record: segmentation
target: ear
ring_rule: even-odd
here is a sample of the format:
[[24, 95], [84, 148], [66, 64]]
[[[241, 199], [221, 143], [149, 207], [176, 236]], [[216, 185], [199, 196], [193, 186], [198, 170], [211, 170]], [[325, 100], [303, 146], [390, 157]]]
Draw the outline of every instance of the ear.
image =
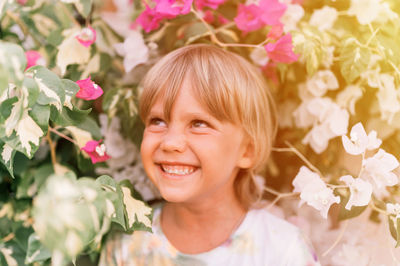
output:
[[252, 167], [255, 161], [255, 146], [253, 142], [250, 138], [246, 138], [243, 142], [242, 145], [242, 149], [240, 155], [237, 166], [240, 168], [245, 169]]

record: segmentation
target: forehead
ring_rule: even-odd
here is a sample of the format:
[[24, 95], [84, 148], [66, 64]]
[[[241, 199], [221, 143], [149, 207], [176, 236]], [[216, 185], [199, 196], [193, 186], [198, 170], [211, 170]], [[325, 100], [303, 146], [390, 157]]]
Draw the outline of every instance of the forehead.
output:
[[169, 93], [168, 91], [164, 91], [155, 99], [154, 103], [150, 108], [150, 114], [155, 114], [164, 116], [169, 119], [178, 112], [182, 114], [195, 116], [200, 115], [206, 117], [218, 119], [207, 107], [207, 105], [204, 100], [194, 88], [189, 78], [185, 78], [179, 90], [174, 94]]

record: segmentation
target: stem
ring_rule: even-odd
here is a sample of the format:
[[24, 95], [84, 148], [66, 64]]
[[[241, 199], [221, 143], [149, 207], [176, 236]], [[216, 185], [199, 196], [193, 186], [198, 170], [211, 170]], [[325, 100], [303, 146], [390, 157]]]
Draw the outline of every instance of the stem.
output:
[[49, 127], [49, 131], [50, 131], [63, 138], [67, 140], [76, 145], [78, 145], [78, 143], [74, 140], [62, 133], [58, 131], [53, 128]]
[[287, 141], [285, 141], [285, 144], [289, 146], [289, 148], [272, 148], [272, 151], [283, 152], [292, 152], [296, 154], [307, 166], [322, 177], [323, 176], [321, 172], [310, 162], [306, 159], [304, 155], [299, 152], [294, 146]]
[[334, 248], [335, 248], [338, 243], [339, 243], [343, 236], [347, 227], [348, 223], [349, 220], [345, 220], [342, 230], [339, 235], [335, 241], [328, 250], [327, 250], [321, 255], [324, 257]]
[[373, 30], [373, 28], [371, 24], [368, 24], [369, 28], [370, 29], [372, 34], [366, 43], [366, 46], [370, 46], [369, 45], [372, 40], [376, 35], [379, 31], [381, 29], [379, 28], [375, 29], [377, 30]]
[[293, 196], [297, 194], [299, 194], [295, 192], [283, 193], [279, 192], [273, 189], [268, 187], [264, 187], [264, 190], [270, 193], [279, 197], [284, 197]]
[[49, 129], [47, 133], [46, 138], [48, 142], [50, 148], [51, 156], [51, 160], [54, 168], [57, 163], [55, 150], [55, 146], [51, 138], [50, 133], [50, 126]]
[[377, 207], [373, 201], [370, 201], [369, 205], [371, 208], [372, 209], [380, 213], [388, 216], [390, 214], [388, 213], [384, 210], [381, 209]]

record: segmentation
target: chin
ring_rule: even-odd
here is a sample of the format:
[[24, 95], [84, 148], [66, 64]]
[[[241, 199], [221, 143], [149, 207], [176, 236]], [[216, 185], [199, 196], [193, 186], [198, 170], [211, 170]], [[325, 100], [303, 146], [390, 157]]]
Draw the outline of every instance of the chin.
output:
[[188, 200], [189, 197], [188, 197], [187, 193], [178, 192], [174, 191], [166, 191], [160, 190], [160, 195], [161, 193], [162, 198], [169, 202], [178, 203], [184, 202]]

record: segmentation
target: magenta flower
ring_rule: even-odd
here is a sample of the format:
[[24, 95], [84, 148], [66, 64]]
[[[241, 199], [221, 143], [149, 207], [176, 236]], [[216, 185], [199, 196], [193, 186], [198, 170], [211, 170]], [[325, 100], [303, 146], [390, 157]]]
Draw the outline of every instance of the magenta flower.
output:
[[274, 25], [274, 27], [273, 25], [267, 35], [267, 38], [276, 40], [280, 37], [281, 37], [283, 33], [283, 29], [284, 30], [282, 25]]
[[76, 38], [83, 46], [88, 47], [95, 42], [96, 38], [96, 32], [92, 27], [88, 26], [88, 27], [82, 29], [78, 35], [77, 34]]
[[159, 23], [163, 20], [163, 16], [155, 11], [155, 9], [151, 9], [150, 7], [146, 5], [146, 9], [137, 17], [134, 24], [138, 24], [142, 26], [146, 33], [148, 33], [158, 28], [160, 25]]
[[274, 43], [269, 43], [264, 46], [265, 49], [267, 53], [268, 57], [275, 61], [285, 63], [292, 63], [298, 60], [299, 55], [294, 54], [293, 50], [292, 37], [290, 33], [283, 36], [277, 41]]
[[76, 94], [75, 96], [82, 99], [87, 100], [93, 100], [99, 98], [103, 93], [103, 91], [100, 86], [99, 86], [92, 81], [90, 77], [89, 78], [81, 80], [76, 81], [76, 82], [80, 88], [80, 89]]
[[279, 0], [261, 0], [259, 4], [260, 7], [263, 12], [262, 11], [261, 19], [265, 24], [270, 25], [281, 25], [280, 19], [285, 12], [287, 8], [288, 7], [284, 4], [279, 2]]
[[190, 10], [193, 0], [156, 0], [155, 12], [160, 15], [164, 18], [170, 19], [180, 15], [189, 14]]
[[214, 22], [214, 16], [212, 12], [213, 11], [208, 10], [204, 12], [203, 18], [206, 22], [210, 24]]
[[90, 157], [93, 164], [100, 162], [103, 162], [111, 158], [106, 152], [106, 148], [104, 144], [100, 144], [102, 140], [97, 141], [93, 140], [90, 141], [89, 140], [81, 150], [85, 151]]
[[42, 66], [46, 65], [45, 59], [42, 57], [40, 53], [34, 50], [28, 50], [30, 51], [26, 51], [25, 54], [27, 62], [27, 65], [25, 70], [33, 66], [38, 65], [42, 65]]
[[201, 10], [205, 7], [208, 7], [214, 9], [214, 10], [218, 8], [219, 6], [219, 5], [223, 4], [226, 0], [195, 0], [195, 3], [196, 9]]
[[230, 21], [222, 15], [218, 15], [218, 19], [219, 23], [223, 25], [229, 23]]
[[259, 6], [258, 6], [254, 4], [247, 5], [239, 4], [238, 10], [238, 14], [234, 19], [235, 22], [238, 28], [243, 31], [246, 32], [257, 30], [261, 28], [265, 25], [263, 21], [261, 20], [262, 12], [262, 11]]

